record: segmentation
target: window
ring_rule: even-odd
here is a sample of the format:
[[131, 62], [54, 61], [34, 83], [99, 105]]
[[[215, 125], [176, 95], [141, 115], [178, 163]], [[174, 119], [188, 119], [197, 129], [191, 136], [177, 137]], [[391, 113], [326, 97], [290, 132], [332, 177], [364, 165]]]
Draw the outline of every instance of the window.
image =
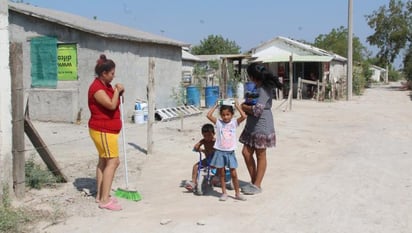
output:
[[31, 39], [31, 67], [32, 87], [39, 87], [56, 88], [57, 84], [57, 81], [70, 81], [77, 80], [78, 75], [77, 60], [77, 48], [76, 44], [57, 44], [57, 39], [53, 37], [37, 37]]
[[50, 37], [37, 37], [31, 39], [31, 49], [30, 53], [31, 63], [31, 67], [32, 87], [44, 87], [55, 88], [57, 85], [57, 39]]

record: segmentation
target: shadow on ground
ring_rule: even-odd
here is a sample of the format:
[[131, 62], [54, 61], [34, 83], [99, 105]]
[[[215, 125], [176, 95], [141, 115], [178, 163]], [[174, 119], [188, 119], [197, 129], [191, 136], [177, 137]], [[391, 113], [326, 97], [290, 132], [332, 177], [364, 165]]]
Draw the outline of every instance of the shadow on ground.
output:
[[145, 154], [147, 154], [147, 150], [134, 143], [130, 143], [130, 142], [127, 144], [133, 147], [141, 152]]
[[93, 195], [95, 195], [96, 191], [96, 179], [92, 178], [76, 178], [73, 184], [79, 192], [80, 191], [84, 191], [85, 189], [89, 190], [89, 192]]

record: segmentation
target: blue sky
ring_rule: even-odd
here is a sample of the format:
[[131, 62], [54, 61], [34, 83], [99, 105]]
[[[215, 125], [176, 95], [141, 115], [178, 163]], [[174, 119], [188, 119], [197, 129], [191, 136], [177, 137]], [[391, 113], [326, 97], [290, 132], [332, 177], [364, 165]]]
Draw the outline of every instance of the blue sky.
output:
[[[26, 0], [25, 2], [42, 7], [59, 10], [91, 18], [95, 16], [100, 20], [112, 22], [140, 30], [160, 35], [194, 45], [198, 44], [210, 34], [221, 35], [225, 38], [236, 42], [241, 48], [242, 52], [246, 51], [265, 41], [269, 40], [277, 36], [281, 36], [311, 42], [320, 34], [327, 34], [333, 29], [341, 26], [348, 27], [348, 0], [248, 0], [144, 0], [119, 0], [115, 1], [103, 0]], [[354, 35], [360, 38], [361, 42], [373, 52], [377, 51], [377, 47], [370, 47], [365, 38], [373, 32], [367, 24], [365, 16], [371, 14], [381, 6], [388, 5], [390, 0], [353, 0], [353, 29]]]

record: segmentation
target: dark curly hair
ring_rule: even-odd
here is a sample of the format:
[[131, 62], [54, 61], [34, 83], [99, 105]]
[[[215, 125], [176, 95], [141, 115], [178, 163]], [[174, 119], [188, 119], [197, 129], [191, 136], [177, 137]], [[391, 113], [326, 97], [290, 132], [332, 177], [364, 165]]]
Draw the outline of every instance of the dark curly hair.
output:
[[204, 133], [210, 132], [214, 134], [215, 133], [214, 126], [212, 124], [208, 123], [207, 123], [203, 125], [201, 129], [201, 132]]

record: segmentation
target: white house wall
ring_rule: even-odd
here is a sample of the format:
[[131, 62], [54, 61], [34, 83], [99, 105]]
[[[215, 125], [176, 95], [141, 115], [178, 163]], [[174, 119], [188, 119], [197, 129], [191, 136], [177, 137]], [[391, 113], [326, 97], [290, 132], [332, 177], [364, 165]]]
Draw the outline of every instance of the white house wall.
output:
[[9, 65], [9, 46], [8, 25], [8, 21], [7, 0], [0, 0], [0, 67], [1, 79], [2, 81], [0, 87], [0, 197], [3, 193], [3, 185], [8, 183], [11, 190], [12, 186], [12, 178], [11, 174], [12, 162], [12, 135], [11, 102], [11, 79]]
[[372, 75], [370, 79], [376, 82], [379, 82], [380, 80], [381, 75], [381, 71], [375, 68], [371, 68], [370, 70], [372, 71]]
[[346, 63], [338, 61], [332, 60], [330, 66], [330, 75], [329, 77], [331, 82], [336, 82], [340, 79], [346, 80], [346, 75], [347, 77], [346, 70]]
[[194, 67], [195, 66], [197, 62], [193, 61], [186, 60], [185, 62], [183, 59], [182, 64], [182, 72], [189, 73], [192, 75], [193, 75]]
[[[121, 83], [125, 85], [125, 109], [129, 118], [133, 115], [134, 105], [136, 98], [147, 100], [148, 61], [151, 56], [155, 62], [155, 85], [156, 107], [158, 108], [176, 105], [172, 97], [172, 87], [177, 87], [181, 80], [182, 63], [181, 58], [181, 47], [177, 46], [137, 42], [133, 41], [108, 38], [99, 36], [28, 16], [11, 12], [9, 17], [10, 21], [10, 40], [14, 42], [21, 42], [23, 46], [23, 74], [25, 91], [29, 97], [30, 109], [30, 116], [32, 120], [50, 121], [75, 122], [78, 113], [82, 108], [81, 115], [82, 121], [87, 121], [90, 115], [87, 105], [87, 90], [94, 77], [94, 67], [100, 54], [104, 54], [116, 63], [116, 71], [113, 83]], [[59, 43], [76, 43], [78, 52], [78, 81], [58, 81], [57, 89], [47, 89], [31, 88], [30, 38], [47, 35], [57, 37]]]

